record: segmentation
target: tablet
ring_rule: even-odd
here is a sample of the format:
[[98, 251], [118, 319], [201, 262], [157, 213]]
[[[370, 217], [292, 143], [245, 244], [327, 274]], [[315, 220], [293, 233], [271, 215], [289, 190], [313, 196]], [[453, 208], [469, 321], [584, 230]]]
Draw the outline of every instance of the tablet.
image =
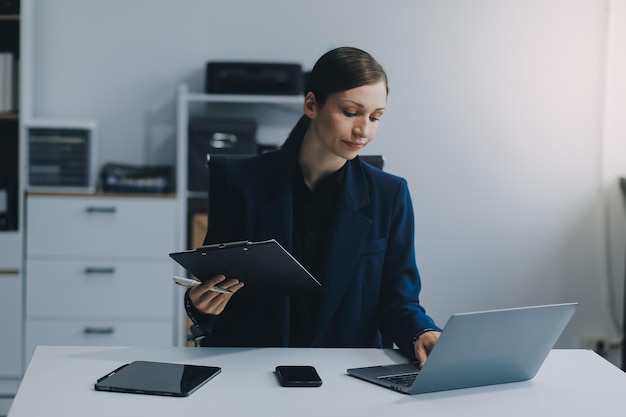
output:
[[234, 242], [202, 246], [194, 250], [170, 253], [172, 258], [198, 279], [204, 281], [222, 273], [228, 278], [235, 278], [244, 283], [244, 290], [287, 295], [321, 290], [321, 284], [287, 251], [274, 239], [265, 241], [253, 242], [248, 241]]
[[221, 368], [217, 367], [143, 361], [134, 361], [119, 368], [99, 379], [95, 384], [95, 390], [128, 393], [185, 397], [189, 395], [221, 372]]

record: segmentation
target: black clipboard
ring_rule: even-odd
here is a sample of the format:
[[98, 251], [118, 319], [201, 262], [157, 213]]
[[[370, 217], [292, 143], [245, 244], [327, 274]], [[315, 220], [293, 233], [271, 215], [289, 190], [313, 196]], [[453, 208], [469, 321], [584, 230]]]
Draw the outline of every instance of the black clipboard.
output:
[[217, 244], [202, 246], [194, 250], [170, 253], [170, 257], [180, 264], [190, 273], [202, 281], [209, 279], [219, 274], [223, 274], [228, 278], [235, 278], [244, 283], [245, 291], [267, 292], [286, 295], [316, 291], [320, 290], [322, 286], [297, 260], [274, 239], [256, 242], [244, 241]]
[[169, 396], [186, 397], [220, 373], [221, 367], [143, 361], [135, 361], [124, 365], [97, 380], [94, 386], [95, 391], [104, 391]]

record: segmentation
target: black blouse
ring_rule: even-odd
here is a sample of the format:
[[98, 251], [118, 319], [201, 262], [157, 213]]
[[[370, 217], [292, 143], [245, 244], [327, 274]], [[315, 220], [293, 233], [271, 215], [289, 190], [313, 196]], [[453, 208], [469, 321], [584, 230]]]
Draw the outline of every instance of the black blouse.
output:
[[[311, 191], [304, 181], [300, 166], [296, 164], [296, 172], [294, 178], [293, 223], [293, 247], [292, 254], [323, 286], [325, 282], [328, 252], [343, 178], [343, 168], [321, 180], [315, 190]], [[321, 299], [321, 295], [306, 295], [295, 295], [291, 297], [290, 338], [290, 346], [297, 347], [306, 347], [312, 344], [312, 335], [316, 326]]]

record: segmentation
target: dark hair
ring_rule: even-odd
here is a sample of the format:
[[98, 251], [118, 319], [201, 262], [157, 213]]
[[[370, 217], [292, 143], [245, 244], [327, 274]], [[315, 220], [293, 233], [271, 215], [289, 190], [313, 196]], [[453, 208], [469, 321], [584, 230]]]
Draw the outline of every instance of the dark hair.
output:
[[[388, 93], [389, 90], [387, 76], [382, 66], [368, 53], [360, 49], [352, 47], [340, 47], [329, 51], [320, 57], [309, 74], [304, 93], [312, 92], [315, 96], [316, 102], [320, 107], [324, 105], [329, 95], [335, 93], [366, 85], [373, 84], [383, 80]], [[293, 128], [283, 146], [289, 145], [302, 139], [308, 128], [310, 119], [304, 114]]]

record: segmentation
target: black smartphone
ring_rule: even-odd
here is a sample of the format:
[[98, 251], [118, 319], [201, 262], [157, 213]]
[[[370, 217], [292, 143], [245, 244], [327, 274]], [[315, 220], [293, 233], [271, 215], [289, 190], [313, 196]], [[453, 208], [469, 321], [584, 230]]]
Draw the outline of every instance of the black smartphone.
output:
[[322, 385], [322, 381], [316, 370], [313, 366], [276, 366], [276, 376], [281, 386], [286, 387], [318, 387]]

